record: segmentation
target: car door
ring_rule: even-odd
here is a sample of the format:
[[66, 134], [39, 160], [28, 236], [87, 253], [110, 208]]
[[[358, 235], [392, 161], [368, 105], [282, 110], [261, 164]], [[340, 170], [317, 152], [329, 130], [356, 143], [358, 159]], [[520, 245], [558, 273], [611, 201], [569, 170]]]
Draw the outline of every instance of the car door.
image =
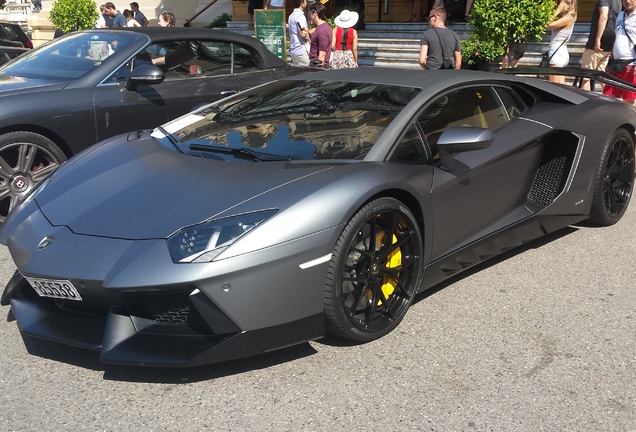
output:
[[518, 118], [519, 113], [527, 109], [511, 88], [479, 85], [455, 90], [438, 98], [419, 115], [418, 119], [434, 158], [438, 157], [436, 141], [444, 130], [452, 126], [488, 128], [494, 132], [495, 140], [488, 148], [452, 154], [453, 166], [451, 170], [436, 161], [431, 197], [434, 224], [432, 258], [437, 259], [462, 247], [531, 215], [527, 205], [527, 195], [541, 157], [541, 146], [535, 145], [537, 138], [551, 130], [548, 126]]
[[[235, 44], [230, 42], [209, 40], [186, 40], [163, 42], [150, 45], [123, 65], [95, 88], [94, 99], [97, 132], [100, 140], [121, 133], [141, 129], [152, 128], [185, 114], [198, 107], [243, 90], [245, 86], [238, 78], [238, 72], [258, 72], [257, 62], [253, 60], [251, 66], [238, 65], [235, 61]], [[164, 71], [165, 79], [161, 84], [142, 84], [135, 89], [127, 90], [125, 83], [132, 70], [140, 65], [154, 63]]]

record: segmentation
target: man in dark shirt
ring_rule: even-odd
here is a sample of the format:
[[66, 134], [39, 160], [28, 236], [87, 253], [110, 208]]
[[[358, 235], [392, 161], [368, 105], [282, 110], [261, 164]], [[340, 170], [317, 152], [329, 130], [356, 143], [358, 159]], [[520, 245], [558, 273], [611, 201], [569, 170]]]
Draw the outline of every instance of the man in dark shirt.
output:
[[[592, 13], [590, 32], [582, 57], [582, 68], [605, 71], [613, 46], [613, 38], [602, 38], [609, 20], [611, 25], [615, 25], [615, 18], [621, 10], [621, 0], [598, 0]], [[581, 87], [587, 90], [591, 88], [589, 80], [583, 79]]]
[[329, 64], [331, 53], [333, 32], [326, 20], [326, 8], [322, 3], [314, 2], [309, 7], [309, 13], [310, 21], [316, 26], [311, 36], [310, 50], [309, 55], [310, 62], [313, 60], [318, 60], [322, 61], [322, 66], [326, 68]]
[[459, 36], [453, 31], [445, 27], [446, 12], [444, 8], [439, 7], [431, 10], [429, 14], [429, 22], [430, 28], [423, 33], [421, 40], [419, 63], [423, 69], [431, 70], [443, 68], [444, 63], [450, 63], [446, 68], [461, 69], [461, 48]]
[[148, 20], [143, 13], [139, 10], [139, 6], [137, 2], [133, 2], [129, 4], [134, 15], [134, 19], [143, 27], [148, 26]]
[[116, 9], [115, 5], [111, 1], [104, 4], [106, 10], [106, 14], [113, 19], [113, 28], [126, 27], [127, 25], [125, 17]]

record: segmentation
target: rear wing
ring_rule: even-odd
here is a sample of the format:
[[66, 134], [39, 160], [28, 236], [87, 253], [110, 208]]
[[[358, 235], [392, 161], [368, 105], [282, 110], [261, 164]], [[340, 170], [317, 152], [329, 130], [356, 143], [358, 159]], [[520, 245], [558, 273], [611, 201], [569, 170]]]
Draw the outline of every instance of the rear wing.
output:
[[522, 67], [495, 70], [495, 72], [514, 75], [521, 75], [541, 77], [549, 75], [555, 75], [573, 77], [575, 78], [573, 85], [577, 87], [581, 87], [582, 79], [587, 79], [591, 81], [591, 85], [593, 90], [594, 83], [597, 82], [619, 88], [627, 91], [636, 92], [636, 85], [618, 78], [606, 72], [576, 67], [555, 68], [547, 67], [520, 66]]

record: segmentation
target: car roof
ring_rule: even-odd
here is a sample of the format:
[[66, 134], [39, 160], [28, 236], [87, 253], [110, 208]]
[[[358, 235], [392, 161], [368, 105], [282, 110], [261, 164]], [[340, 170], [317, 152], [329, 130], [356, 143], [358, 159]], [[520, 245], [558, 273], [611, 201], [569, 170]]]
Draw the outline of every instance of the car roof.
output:
[[583, 102], [590, 97], [573, 91], [567, 87], [553, 84], [536, 78], [522, 77], [500, 73], [465, 70], [428, 70], [406, 69], [383, 67], [366, 67], [361, 74], [359, 68], [339, 69], [309, 74], [304, 74], [288, 79], [303, 80], [324, 80], [347, 81], [363, 83], [413, 87], [420, 88], [427, 97], [448, 89], [468, 84], [491, 83], [495, 82], [509, 84], [516, 83], [534, 88], [538, 90], [547, 92], [575, 104]]
[[16, 23], [4, 21], [0, 21], [0, 24], [5, 25], [7, 25], [15, 29], [16, 28], [20, 30], [22, 33], [22, 29], [21, 25], [20, 25]]
[[490, 81], [494, 80], [509, 81], [519, 81], [520, 79], [516, 77], [512, 79], [507, 75], [467, 70], [450, 71], [446, 70], [434, 70], [428, 71], [413, 69], [407, 69], [383, 67], [369, 67], [364, 69], [364, 73], [360, 73], [360, 69], [355, 68], [332, 70], [317, 74], [312, 74], [313, 79], [337, 80], [383, 84], [383, 85], [406, 86], [420, 88], [450, 86], [454, 83], [461, 84], [466, 84], [472, 81]]
[[202, 28], [182, 27], [127, 27], [116, 29], [96, 29], [87, 31], [129, 31], [146, 34], [153, 42], [177, 40], [192, 40], [210, 38], [220, 41], [227, 42], [232, 42], [247, 46], [257, 52], [262, 59], [264, 68], [284, 67], [288, 65], [286, 61], [276, 56], [270, 51], [258, 40], [253, 37], [240, 34], [226, 30]]

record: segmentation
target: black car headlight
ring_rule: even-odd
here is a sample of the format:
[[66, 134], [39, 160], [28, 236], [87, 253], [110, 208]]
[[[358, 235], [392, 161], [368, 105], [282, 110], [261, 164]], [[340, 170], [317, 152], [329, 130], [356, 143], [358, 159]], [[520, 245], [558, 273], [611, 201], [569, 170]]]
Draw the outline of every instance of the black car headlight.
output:
[[267, 210], [219, 219], [207, 221], [200, 224], [182, 228], [168, 238], [167, 242], [172, 259], [176, 263], [211, 262], [222, 252], [238, 239], [274, 214], [277, 210]]

